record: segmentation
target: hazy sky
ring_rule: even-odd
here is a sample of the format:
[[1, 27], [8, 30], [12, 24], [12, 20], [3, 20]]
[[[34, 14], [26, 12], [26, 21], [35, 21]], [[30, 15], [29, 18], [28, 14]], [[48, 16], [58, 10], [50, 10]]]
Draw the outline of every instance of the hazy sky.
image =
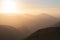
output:
[[22, 0], [23, 3], [30, 7], [36, 6], [43, 7], [51, 7], [60, 8], [60, 0]]
[[[25, 13], [35, 13], [33, 14], [37, 13], [35, 14], [42, 13], [50, 13], [50, 14], [54, 13], [54, 15], [58, 14], [59, 16], [60, 12], [60, 0], [10, 0], [16, 2], [18, 7], [17, 7], [19, 11], [20, 9], [20, 12]], [[1, 9], [1, 5], [0, 7]], [[5, 0], [3, 0], [3, 1], [4, 1]], [[1, 3], [0, 2], [0, 4], [1, 4]], [[21, 12], [21, 10], [22, 10], [22, 11]]]
[[28, 12], [37, 13], [49, 13], [55, 15], [60, 15], [60, 0], [21, 0], [21, 2], [25, 5], [24, 8], [25, 6], [24, 10], [26, 8], [25, 12], [27, 9]]

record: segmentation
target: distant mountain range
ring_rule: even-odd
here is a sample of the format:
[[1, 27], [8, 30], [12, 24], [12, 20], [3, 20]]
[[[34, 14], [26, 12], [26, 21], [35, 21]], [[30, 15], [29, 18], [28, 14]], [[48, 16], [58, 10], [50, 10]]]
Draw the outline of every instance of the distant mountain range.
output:
[[[37, 30], [39, 30], [39, 29], [43, 29], [43, 28], [51, 27], [57, 23], [60, 22], [58, 19], [58, 18], [56, 18], [50, 15], [52, 15], [44, 14], [44, 13], [39, 15], [30, 15], [30, 14], [24, 14], [24, 15], [15, 15], [15, 16], [12, 16], [10, 17], [10, 16], [4, 16], [4, 17], [3, 16], [1, 18], [0, 24], [2, 23], [4, 25], [6, 24], [7, 25], [8, 24], [8, 25], [12, 25], [14, 27], [18, 28], [21, 34], [21, 36], [22, 38], [25, 38], [32, 34], [32, 33], [36, 32]], [[3, 19], [2, 18], [3, 17]], [[2, 21], [3, 20], [3, 21]]]
[[26, 37], [27, 37], [36, 31], [40, 29], [47, 28], [47, 27], [51, 27], [60, 21], [56, 18], [50, 15], [46, 14], [41, 14], [36, 16], [30, 15], [24, 15], [27, 16], [26, 20], [23, 20], [25, 21], [21, 24], [23, 24], [21, 28], [20, 26], [21, 31], [25, 38]]

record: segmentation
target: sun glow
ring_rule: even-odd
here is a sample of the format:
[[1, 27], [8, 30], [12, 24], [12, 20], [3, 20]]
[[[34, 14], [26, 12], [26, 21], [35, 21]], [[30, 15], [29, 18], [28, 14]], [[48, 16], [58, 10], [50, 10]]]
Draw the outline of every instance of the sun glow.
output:
[[21, 11], [17, 10], [17, 3], [12, 0], [3, 0], [2, 3], [2, 13], [3, 13], [7, 14], [6, 13], [10, 14], [13, 13], [17, 13]]

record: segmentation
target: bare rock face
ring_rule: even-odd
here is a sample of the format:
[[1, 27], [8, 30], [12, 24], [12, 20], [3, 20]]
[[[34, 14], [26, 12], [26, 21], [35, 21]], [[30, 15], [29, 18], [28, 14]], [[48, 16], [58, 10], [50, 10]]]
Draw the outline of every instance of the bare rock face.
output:
[[0, 25], [0, 40], [20, 40], [20, 37], [19, 32], [16, 28], [6, 25]]
[[26, 39], [27, 40], [60, 40], [60, 23], [57, 23], [57, 24], [51, 27], [46, 28], [42, 29], [39, 30], [35, 32]]

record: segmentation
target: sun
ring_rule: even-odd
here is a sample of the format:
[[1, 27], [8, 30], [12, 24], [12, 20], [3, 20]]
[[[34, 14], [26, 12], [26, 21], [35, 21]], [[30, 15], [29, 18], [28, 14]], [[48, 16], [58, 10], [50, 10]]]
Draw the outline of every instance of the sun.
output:
[[12, 13], [18, 13], [17, 6], [16, 2], [15, 2], [11, 0], [3, 0], [2, 3], [2, 13], [8, 14], [7, 13], [11, 14]]

